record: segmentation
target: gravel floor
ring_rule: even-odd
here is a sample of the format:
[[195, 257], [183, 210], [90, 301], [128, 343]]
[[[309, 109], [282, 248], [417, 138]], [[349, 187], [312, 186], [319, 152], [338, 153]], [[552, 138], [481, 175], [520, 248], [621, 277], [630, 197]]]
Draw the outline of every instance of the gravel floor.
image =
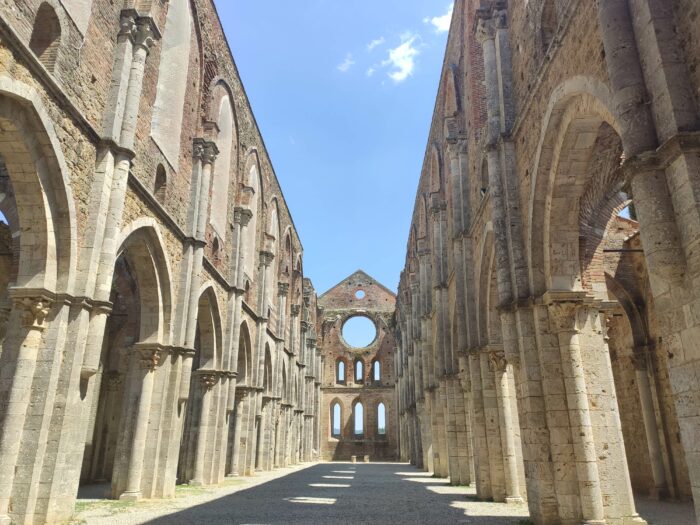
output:
[[[323, 463], [260, 474], [252, 478], [237, 478], [224, 487], [207, 489], [181, 489], [174, 500], [147, 501], [128, 505], [100, 500], [81, 501], [75, 523], [91, 525], [133, 525], [146, 523], [156, 525], [235, 524], [242, 525], [305, 524], [338, 525], [383, 524], [452, 524], [513, 525], [528, 523], [526, 505], [509, 505], [476, 501], [474, 488], [452, 487], [443, 479], [437, 479], [406, 464], [380, 464]], [[695, 525], [692, 505], [667, 503], [639, 500], [638, 505], [640, 513], [652, 525]]]

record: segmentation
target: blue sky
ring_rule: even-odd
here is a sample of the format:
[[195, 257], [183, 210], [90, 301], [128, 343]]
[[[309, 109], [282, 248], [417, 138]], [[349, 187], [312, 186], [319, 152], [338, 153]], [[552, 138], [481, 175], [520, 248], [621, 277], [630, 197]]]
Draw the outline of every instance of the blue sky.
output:
[[271, 0], [265, 2], [248, 0], [216, 0], [217, 7], [254, 112], [304, 247], [305, 272], [321, 294], [360, 267], [395, 291], [404, 262], [407, 237], [443, 60], [451, 7], [450, 0]]

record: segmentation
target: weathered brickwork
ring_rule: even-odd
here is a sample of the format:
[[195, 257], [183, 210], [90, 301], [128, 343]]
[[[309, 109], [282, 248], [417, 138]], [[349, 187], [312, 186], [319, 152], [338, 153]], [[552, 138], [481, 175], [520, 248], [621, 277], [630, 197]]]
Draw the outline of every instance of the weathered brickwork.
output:
[[0, 2], [0, 211], [7, 222], [0, 224], [0, 524], [63, 523], [71, 517], [79, 486], [110, 480], [109, 497], [129, 499], [173, 497], [176, 483], [219, 484], [226, 476], [243, 475], [318, 458], [320, 449], [319, 421], [321, 357], [316, 345], [316, 295], [310, 280], [304, 278], [301, 243], [267, 154], [212, 1], [21, 0]]
[[[367, 455], [371, 461], [396, 460], [398, 439], [396, 422], [394, 354], [397, 348], [392, 326], [396, 295], [362, 271], [358, 271], [319, 297], [318, 332], [320, 336], [319, 345], [323, 362], [321, 393], [321, 455], [324, 459], [349, 461], [353, 455], [362, 462]], [[343, 338], [344, 323], [356, 317], [363, 317], [370, 320], [376, 328], [376, 338], [364, 348], [355, 348]], [[380, 426], [380, 403], [384, 411], [384, 425]], [[362, 407], [358, 413], [358, 403]]]
[[397, 394], [400, 457], [459, 483], [475, 483], [480, 498], [506, 502], [527, 500], [535, 524], [642, 523], [635, 510], [633, 495], [700, 501], [698, 366], [700, 352], [697, 315], [700, 226], [695, 188], [699, 185], [698, 41], [700, 25], [696, 2], [651, 0], [457, 0], [408, 242], [406, 263], [397, 298]]

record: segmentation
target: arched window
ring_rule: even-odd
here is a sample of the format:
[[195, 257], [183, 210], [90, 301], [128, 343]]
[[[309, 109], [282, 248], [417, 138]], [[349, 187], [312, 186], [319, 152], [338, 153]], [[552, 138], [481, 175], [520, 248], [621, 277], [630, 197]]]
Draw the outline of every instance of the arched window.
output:
[[336, 401], [331, 408], [331, 436], [337, 438], [341, 437], [341, 424], [342, 410], [340, 404]]
[[233, 154], [234, 124], [233, 110], [229, 96], [224, 96], [221, 101], [218, 114], [217, 124], [219, 128], [219, 134], [217, 138], [217, 144], [219, 152], [214, 168], [213, 187], [211, 205], [210, 222], [217, 234], [224, 240], [226, 236], [230, 183], [231, 179], [230, 174]]
[[377, 408], [377, 436], [386, 436], [386, 409], [384, 403], [380, 402]]
[[364, 369], [363, 362], [359, 359], [358, 358], [355, 362], [355, 382], [359, 384], [363, 383], [364, 377]]
[[381, 365], [379, 360], [375, 360], [373, 364], [373, 380], [378, 383], [381, 379]]
[[32, 33], [30, 40], [29, 47], [49, 71], [53, 71], [56, 62], [61, 36], [61, 29], [59, 20], [55, 11], [52, 6], [45, 2], [40, 5], [37, 12]]
[[191, 39], [191, 16], [189, 0], [171, 0], [168, 10], [162, 43], [156, 97], [153, 110], [151, 133], [153, 138], [172, 166], [177, 168], [179, 163], [182, 123], [188, 79]]
[[250, 189], [251, 194], [249, 208], [252, 214], [252, 217], [246, 229], [246, 234], [245, 259], [244, 270], [250, 279], [255, 279], [255, 267], [257, 259], [256, 255], [259, 253], [259, 246], [257, 246], [257, 233], [260, 193], [260, 181], [257, 167], [254, 163], [249, 169], [247, 185]]
[[363, 405], [360, 401], [354, 405], [354, 434], [357, 436], [364, 436], [364, 412]]
[[342, 358], [337, 360], [336, 367], [336, 382], [344, 384], [346, 381], [346, 376], [345, 363]]
[[165, 199], [167, 183], [167, 175], [164, 166], [161, 164], [159, 164], [156, 171], [156, 175], [154, 187], [154, 195], [160, 204], [164, 203]]

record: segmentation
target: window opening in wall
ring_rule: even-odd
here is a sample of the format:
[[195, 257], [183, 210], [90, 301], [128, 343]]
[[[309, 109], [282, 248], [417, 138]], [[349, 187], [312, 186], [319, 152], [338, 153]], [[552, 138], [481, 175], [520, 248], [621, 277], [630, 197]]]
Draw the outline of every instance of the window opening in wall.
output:
[[165, 200], [166, 189], [167, 183], [167, 177], [165, 169], [163, 165], [159, 164], [156, 171], [156, 175], [154, 187], [154, 195], [158, 201], [162, 204]]
[[355, 298], [358, 299], [364, 299], [366, 296], [366, 292], [362, 290], [357, 290], [355, 293]]
[[338, 383], [345, 383], [346, 379], [345, 362], [341, 359], [340, 358], [337, 362], [336, 381]]
[[378, 435], [382, 436], [386, 436], [386, 409], [384, 403], [379, 402], [377, 409], [377, 431]]
[[639, 221], [638, 220], [635, 207], [633, 202], [630, 202], [626, 207], [619, 212], [618, 216], [623, 218], [628, 219], [635, 221]]
[[30, 40], [29, 46], [32, 51], [49, 71], [53, 71], [55, 65], [60, 43], [61, 31], [60, 23], [55, 11], [48, 3], [44, 2], [40, 6], [37, 12], [32, 33]]
[[362, 403], [358, 402], [355, 406], [354, 421], [354, 432], [356, 436], [364, 436], [364, 411]]
[[333, 405], [331, 411], [331, 419], [332, 417], [331, 426], [331, 433], [333, 437], [341, 437], [341, 409], [340, 404], [336, 402]]
[[357, 383], [361, 383], [363, 382], [364, 374], [364, 369], [363, 362], [359, 359], [355, 361], [355, 382]]
[[373, 364], [373, 378], [375, 382], [377, 382], [381, 380], [381, 365], [379, 361], [375, 360]]
[[374, 323], [368, 317], [362, 316], [355, 316], [347, 320], [342, 327], [342, 336], [346, 344], [354, 348], [364, 348], [370, 345], [377, 338], [377, 329]]
[[4, 223], [5, 225], [9, 225], [9, 224], [4, 214], [0, 210], [0, 223]]

